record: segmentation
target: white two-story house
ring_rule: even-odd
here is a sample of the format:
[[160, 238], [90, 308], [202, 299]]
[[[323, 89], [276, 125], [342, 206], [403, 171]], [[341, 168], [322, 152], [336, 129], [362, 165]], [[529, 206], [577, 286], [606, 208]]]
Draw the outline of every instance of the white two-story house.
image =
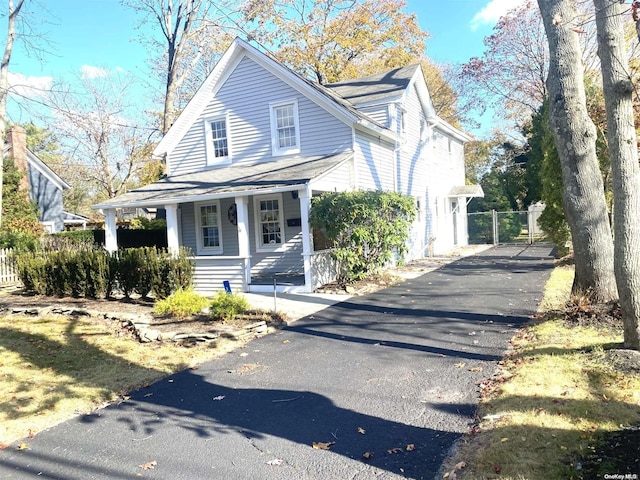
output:
[[106, 249], [117, 250], [115, 209], [126, 207], [157, 207], [166, 208], [168, 248], [190, 247], [196, 264], [194, 281], [196, 290], [206, 294], [220, 289], [225, 279], [239, 291], [271, 291], [275, 279], [278, 290], [308, 292], [333, 279], [336, 267], [328, 251], [319, 251], [314, 242], [308, 216], [312, 197], [323, 192], [368, 189], [404, 192], [414, 197], [418, 211], [411, 235], [408, 259], [420, 258], [430, 252], [440, 254], [467, 243], [466, 198], [480, 194], [478, 187], [465, 186], [463, 143], [471, 138], [436, 116], [421, 69], [415, 65], [356, 80], [321, 86], [309, 81], [242, 40], [236, 39], [154, 151], [154, 155], [166, 161], [166, 178], [93, 206], [105, 213]]

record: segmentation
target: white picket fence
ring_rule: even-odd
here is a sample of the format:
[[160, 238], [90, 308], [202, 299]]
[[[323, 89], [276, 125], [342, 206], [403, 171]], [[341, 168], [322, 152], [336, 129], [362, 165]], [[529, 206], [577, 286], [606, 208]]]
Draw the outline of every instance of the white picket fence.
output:
[[0, 249], [0, 285], [14, 284], [18, 282], [18, 278], [17, 273], [14, 262], [13, 263], [12, 249]]

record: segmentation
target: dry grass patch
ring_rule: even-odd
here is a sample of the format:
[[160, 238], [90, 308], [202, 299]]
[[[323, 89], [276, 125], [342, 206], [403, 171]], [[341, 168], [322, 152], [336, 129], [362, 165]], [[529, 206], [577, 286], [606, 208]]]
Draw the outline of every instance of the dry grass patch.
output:
[[120, 322], [100, 321], [93, 317], [77, 316], [69, 317], [61, 316], [39, 317], [5, 316], [0, 318], [0, 447], [23, 437], [29, 436], [75, 415], [89, 412], [124, 395], [127, 391], [154, 381], [169, 374], [220, 356], [242, 344], [238, 341], [226, 340], [187, 347], [172, 343], [157, 343], [141, 344], [126, 331], [120, 329]]
[[[620, 372], [607, 359], [606, 351], [622, 343], [622, 329], [568, 324], [559, 314], [554, 317], [541, 319], [522, 330], [512, 340], [513, 350], [500, 364], [496, 375], [482, 384], [479, 422], [461, 442], [458, 451], [446, 465], [444, 477], [463, 479], [569, 479], [592, 478], [585, 475], [584, 461], [595, 449], [603, 435], [621, 430], [621, 426], [640, 425], [640, 376]], [[543, 305], [548, 309], [556, 309], [566, 303], [572, 280], [572, 271], [565, 266], [554, 271], [548, 284]], [[627, 473], [613, 468], [608, 474]]]

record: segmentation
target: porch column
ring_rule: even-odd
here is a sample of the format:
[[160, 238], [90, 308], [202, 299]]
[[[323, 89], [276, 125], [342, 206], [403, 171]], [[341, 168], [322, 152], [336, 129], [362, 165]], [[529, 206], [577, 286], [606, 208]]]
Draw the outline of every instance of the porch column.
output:
[[244, 196], [237, 196], [234, 200], [236, 205], [237, 221], [238, 249], [239, 248], [238, 254], [243, 260], [243, 273], [245, 288], [251, 283], [250, 243], [249, 232], [248, 197]]
[[169, 252], [174, 255], [177, 255], [179, 251], [179, 240], [178, 209], [177, 204], [168, 204], [164, 206], [166, 212], [167, 234], [167, 244]]
[[312, 285], [311, 258], [313, 252], [312, 233], [310, 226], [309, 219], [311, 195], [311, 191], [309, 187], [298, 190], [298, 196], [300, 204], [302, 240], [302, 252], [304, 265], [305, 287], [311, 291]]
[[105, 217], [105, 248], [109, 253], [114, 252], [118, 250], [117, 239], [116, 214], [115, 209], [104, 209], [103, 213]]

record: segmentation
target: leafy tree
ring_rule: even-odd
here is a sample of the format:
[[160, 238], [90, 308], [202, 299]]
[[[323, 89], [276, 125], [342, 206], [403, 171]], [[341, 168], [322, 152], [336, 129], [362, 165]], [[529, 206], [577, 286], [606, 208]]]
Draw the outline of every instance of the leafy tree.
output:
[[38, 220], [38, 207], [29, 197], [28, 191], [20, 188], [21, 180], [24, 175], [15, 165], [12, 158], [6, 157], [2, 168], [4, 172], [2, 193], [3, 199], [3, 221], [0, 231], [0, 247], [5, 248], [32, 246], [37, 238], [43, 233], [42, 227]]
[[244, 6], [245, 18], [253, 28], [250, 33], [262, 44], [272, 46], [277, 58], [286, 65], [321, 84], [334, 82], [344, 79], [360, 77], [413, 63], [424, 55], [426, 33], [420, 27], [414, 14], [407, 14], [402, 11], [406, 4], [404, 0], [250, 0]]
[[539, 219], [539, 224], [552, 242], [559, 248], [561, 253], [566, 252], [565, 243], [570, 240], [570, 232], [564, 212], [563, 201], [563, 189], [561, 165], [552, 135], [548, 125], [548, 102], [545, 103], [533, 120], [534, 125], [529, 142], [542, 159], [540, 173], [542, 186], [541, 197], [545, 204], [545, 208]]
[[310, 222], [314, 228], [324, 231], [329, 240], [334, 242], [333, 254], [343, 270], [338, 281], [346, 283], [361, 279], [381, 268], [397, 255], [401, 258], [406, 251], [406, 242], [409, 237], [409, 230], [415, 215], [415, 204], [412, 197], [393, 192], [365, 191], [355, 191], [340, 193], [325, 193], [312, 199]]
[[578, 295], [587, 295], [596, 301], [608, 301], [617, 298], [616, 285], [613, 269], [613, 245], [603, 184], [596, 153], [596, 130], [587, 112], [582, 60], [576, 21], [579, 17], [574, 0], [538, 0], [551, 53], [547, 85], [550, 101], [550, 124], [562, 167], [564, 205], [573, 240], [575, 267], [575, 275], [572, 293]]
[[540, 16], [534, 2], [526, 1], [519, 7], [510, 11], [497, 22], [491, 35], [485, 38], [485, 51], [482, 57], [473, 57], [463, 68], [462, 76], [475, 88], [468, 89], [470, 94], [475, 95], [477, 104], [484, 108], [490, 105], [521, 125], [535, 112], [547, 96], [545, 83], [548, 67], [548, 48]]

